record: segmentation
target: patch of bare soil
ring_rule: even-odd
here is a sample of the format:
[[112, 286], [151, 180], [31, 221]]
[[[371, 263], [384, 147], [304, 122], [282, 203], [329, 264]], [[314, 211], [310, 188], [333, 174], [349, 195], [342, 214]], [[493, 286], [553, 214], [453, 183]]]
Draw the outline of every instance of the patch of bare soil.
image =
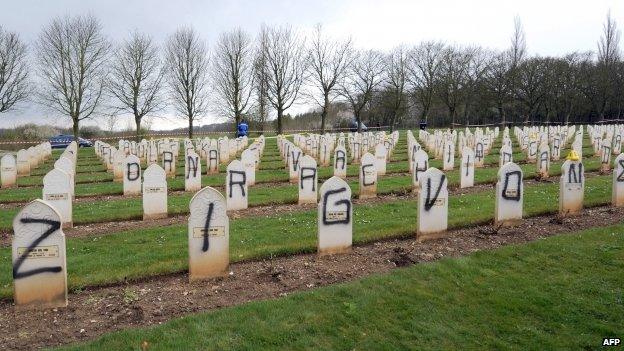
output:
[[355, 246], [349, 254], [319, 257], [315, 254], [305, 254], [236, 263], [230, 266], [230, 276], [190, 284], [186, 273], [146, 278], [145, 280], [103, 287], [94, 287], [69, 295], [69, 307], [42, 311], [17, 311], [11, 301], [0, 301], [0, 347], [7, 349], [31, 349], [56, 346], [92, 339], [105, 333], [126, 328], [134, 328], [160, 324], [169, 320], [197, 312], [207, 311], [241, 304], [251, 301], [278, 298], [295, 292], [357, 279], [371, 274], [388, 272], [398, 267], [433, 261], [445, 257], [454, 257], [466, 255], [476, 251], [491, 249], [511, 244], [523, 243], [551, 236], [593, 227], [597, 224], [606, 226], [620, 222], [624, 216], [624, 208], [598, 207], [584, 210], [583, 215], [562, 219], [553, 215], [525, 219], [518, 226], [502, 228], [486, 225], [449, 231], [446, 237], [420, 243], [413, 236], [381, 241]]

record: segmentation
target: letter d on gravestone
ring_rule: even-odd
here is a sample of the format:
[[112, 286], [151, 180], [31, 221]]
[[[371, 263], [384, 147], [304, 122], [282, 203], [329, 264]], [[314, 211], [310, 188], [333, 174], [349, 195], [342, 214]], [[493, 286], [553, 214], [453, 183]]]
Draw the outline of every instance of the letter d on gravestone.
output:
[[448, 200], [447, 179], [443, 172], [435, 168], [430, 168], [419, 176], [420, 184], [420, 190], [418, 194], [418, 226], [417, 239], [420, 241], [439, 236], [437, 234], [447, 230], [448, 216]]
[[351, 191], [347, 183], [337, 176], [333, 176], [322, 184], [320, 191], [321, 198], [318, 207], [318, 251], [319, 255], [323, 255], [350, 252], [352, 244], [352, 221], [353, 215], [351, 197]]
[[12, 242], [12, 256], [14, 287], [14, 297], [16, 305], [31, 308], [51, 308], [67, 306], [67, 285], [65, 236], [62, 231], [60, 214], [51, 206], [42, 200], [34, 200], [25, 206], [16, 216], [13, 221], [14, 236]]
[[225, 199], [220, 192], [210, 187], [205, 187], [194, 195], [190, 202], [190, 215], [188, 225], [189, 255], [189, 280], [193, 281], [226, 275], [229, 265], [229, 219], [226, 213], [227, 209]]

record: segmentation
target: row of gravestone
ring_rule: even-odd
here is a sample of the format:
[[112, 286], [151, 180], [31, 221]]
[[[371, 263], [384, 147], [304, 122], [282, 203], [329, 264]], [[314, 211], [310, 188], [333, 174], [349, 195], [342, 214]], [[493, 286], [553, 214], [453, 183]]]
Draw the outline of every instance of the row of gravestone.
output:
[[73, 201], [75, 197], [75, 180], [77, 157], [78, 152], [76, 143], [72, 142], [63, 152], [55, 162], [53, 169], [48, 172], [43, 178], [42, 198], [57, 210], [60, 216], [63, 228], [73, 227]]
[[30, 147], [27, 149], [20, 149], [14, 157], [11, 153], [4, 154], [0, 160], [0, 183], [2, 188], [10, 188], [17, 187], [17, 181], [18, 177], [25, 177], [30, 175], [31, 170], [35, 169], [47, 159], [51, 156], [51, 146], [49, 142], [44, 142], [34, 146]]
[[[18, 213], [13, 222], [14, 234], [12, 244], [12, 256], [15, 304], [38, 308], [67, 306], [67, 273], [65, 236], [62, 231], [62, 218], [58, 211], [48, 201], [36, 200], [27, 205]], [[188, 224], [189, 276], [191, 281], [206, 279], [227, 274], [229, 269], [229, 234], [228, 201], [215, 189], [206, 187], [194, 195], [190, 202], [190, 214]], [[351, 250], [353, 230], [353, 205], [351, 201], [351, 191], [347, 183], [335, 175], [320, 186], [320, 200], [318, 204], [317, 248], [320, 255], [343, 253]], [[419, 177], [422, 185], [418, 197], [417, 234], [419, 241], [439, 236], [447, 230], [449, 197], [446, 176], [441, 170], [430, 168]], [[494, 222], [503, 225], [515, 224], [522, 219], [523, 201], [523, 175], [519, 166], [510, 162], [500, 168], [496, 185]], [[559, 213], [565, 216], [578, 213], [582, 209], [584, 193], [584, 172], [581, 160], [568, 160], [563, 163], [560, 182]], [[615, 171], [613, 175], [613, 205], [624, 206], [624, 153], [616, 158]]]

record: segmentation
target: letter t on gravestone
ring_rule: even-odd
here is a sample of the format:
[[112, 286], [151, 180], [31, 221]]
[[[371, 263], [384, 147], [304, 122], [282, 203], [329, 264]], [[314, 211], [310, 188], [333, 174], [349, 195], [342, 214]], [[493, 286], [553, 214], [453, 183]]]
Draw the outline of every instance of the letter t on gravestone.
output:
[[239, 210], [248, 208], [248, 188], [246, 178], [246, 172], [241, 161], [237, 160], [233, 160], [228, 166], [226, 172], [226, 196], [227, 210]]
[[522, 219], [523, 205], [523, 175], [522, 171], [518, 165], [512, 162], [508, 162], [499, 169], [498, 174], [498, 179], [496, 186], [495, 223], [507, 226], [516, 224]]
[[562, 165], [562, 174], [560, 178], [559, 207], [559, 215], [564, 216], [577, 214], [583, 209], [584, 187], [585, 180], [584, 177], [584, 168], [581, 161], [566, 160]]
[[462, 158], [460, 168], [460, 188], [466, 188], [474, 186], [474, 166], [475, 154], [471, 147], [465, 147], [462, 152]]
[[12, 258], [14, 286], [14, 298], [16, 306], [28, 308], [51, 308], [67, 306], [67, 281], [65, 236], [61, 228], [61, 216], [52, 206], [41, 200], [34, 200], [25, 206], [16, 216], [13, 221]]
[[227, 208], [225, 199], [220, 192], [210, 187], [205, 187], [195, 194], [190, 201], [190, 215], [188, 225], [189, 255], [189, 278], [191, 282], [204, 279], [226, 275], [229, 267], [229, 219], [226, 214]]
[[612, 204], [613, 206], [620, 207], [624, 206], [624, 152], [615, 159], [613, 174]]
[[435, 168], [430, 168], [419, 176], [420, 184], [420, 190], [418, 194], [418, 223], [417, 240], [421, 241], [433, 238], [439, 237], [441, 233], [447, 230], [448, 222], [448, 200], [447, 179], [443, 172]]
[[351, 191], [347, 183], [337, 176], [333, 176], [322, 184], [320, 191], [321, 198], [318, 207], [318, 251], [319, 255], [334, 254], [348, 252], [351, 250], [352, 242], [352, 225], [353, 211], [351, 199]]

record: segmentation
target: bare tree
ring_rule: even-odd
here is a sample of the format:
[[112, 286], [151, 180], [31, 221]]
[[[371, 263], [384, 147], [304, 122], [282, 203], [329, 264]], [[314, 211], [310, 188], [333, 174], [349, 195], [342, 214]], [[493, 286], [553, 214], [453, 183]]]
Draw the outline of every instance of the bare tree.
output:
[[358, 126], [358, 132], [361, 132], [361, 115], [364, 109], [371, 100], [374, 92], [383, 81], [384, 63], [384, 56], [380, 52], [372, 50], [357, 52], [354, 59], [351, 64], [345, 77], [340, 84], [340, 94], [346, 99], [352, 110]]
[[519, 16], [514, 17], [514, 31], [512, 35], [511, 42], [510, 53], [511, 55], [512, 67], [515, 67], [521, 63], [524, 59], [526, 55], [526, 39], [523, 27]]
[[294, 104], [297, 99], [306, 74], [305, 46], [304, 40], [288, 26], [283, 27], [273, 27], [265, 28], [266, 32], [266, 44], [263, 48], [263, 57], [265, 65], [264, 70], [266, 74], [268, 92], [267, 97], [270, 104], [277, 112], [277, 128], [280, 135], [283, 131], [283, 121], [284, 112]]
[[321, 118], [321, 134], [325, 133], [328, 112], [331, 101], [338, 95], [338, 83], [344, 75], [352, 59], [353, 53], [351, 40], [339, 41], [330, 39], [323, 36], [322, 27], [319, 23], [315, 28], [315, 33], [309, 51], [309, 60], [311, 68], [311, 79], [315, 91], [311, 94], [313, 99], [318, 105], [322, 107]]
[[252, 42], [250, 37], [247, 33], [240, 29], [234, 30], [221, 34], [216, 44], [212, 61], [213, 66], [212, 70], [213, 82], [217, 95], [217, 102], [216, 107], [219, 112], [224, 114], [233, 119], [237, 125], [241, 122], [243, 115], [247, 114], [250, 104], [254, 83], [254, 55]]
[[410, 53], [409, 57], [408, 72], [409, 72], [408, 79], [414, 90], [414, 94], [417, 102], [421, 108], [421, 120], [427, 121], [429, 112], [433, 102], [434, 94], [434, 86], [440, 65], [440, 60], [444, 47], [442, 43], [429, 41], [422, 43], [413, 49]]
[[552, 68], [548, 66], [548, 60], [538, 57], [532, 57], [522, 62], [517, 68], [516, 96], [525, 108], [525, 118], [524, 122], [527, 123], [534, 118], [546, 92], [545, 88], [547, 76], [547, 71]]
[[27, 99], [30, 87], [28, 80], [29, 71], [27, 61], [27, 49], [25, 45], [16, 33], [5, 31], [0, 25], [0, 113], [10, 110], [17, 104]]
[[55, 19], [51, 23], [45, 26], [39, 36], [37, 47], [38, 71], [43, 83], [39, 96], [41, 103], [53, 110], [72, 118], [74, 138], [79, 136], [79, 122], [92, 117], [101, 104], [108, 71], [106, 63], [110, 46], [103, 34], [100, 22], [94, 16], [83, 16], [71, 17], [67, 16]]
[[164, 72], [158, 52], [158, 48], [153, 42], [150, 36], [135, 32], [116, 50], [111, 72], [111, 79], [107, 90], [115, 99], [115, 112], [128, 113], [133, 115], [136, 126], [136, 132], [137, 140], [141, 135], [141, 121], [146, 115], [154, 113], [162, 109], [165, 105], [160, 93], [161, 91]]
[[505, 104], [509, 101], [509, 97], [511, 93], [510, 79], [509, 72], [511, 65], [510, 53], [506, 51], [505, 52], [495, 53], [490, 53], [491, 58], [490, 59], [489, 68], [486, 72], [486, 84], [492, 96], [493, 103], [498, 111], [498, 115], [501, 125], [506, 125], [507, 121], [506, 122]]
[[208, 96], [209, 82], [208, 77], [209, 63], [207, 49], [205, 44], [193, 28], [181, 28], [169, 37], [166, 49], [166, 59], [168, 74], [168, 81], [171, 92], [171, 98], [174, 109], [188, 121], [189, 129], [188, 133], [189, 138], [193, 138], [193, 123], [208, 112]]
[[598, 110], [600, 120], [604, 120], [604, 115], [609, 103], [609, 93], [612, 89], [613, 84], [613, 80], [616, 75], [614, 69], [620, 58], [619, 42], [620, 38], [620, 33], [617, 28], [617, 24], [608, 11], [606, 21], [603, 25], [603, 33], [598, 43], [598, 51], [597, 55], [598, 63], [598, 70], [600, 77], [599, 82], [600, 100]]
[[447, 106], [453, 127], [455, 125], [458, 108], [463, 101], [465, 89], [468, 78], [468, 73], [471, 57], [471, 51], [458, 47], [447, 47], [443, 53], [438, 77], [437, 88], [440, 100]]
[[407, 110], [408, 58], [408, 53], [402, 45], [398, 47], [394, 48], [386, 58], [385, 67], [386, 65], [385, 76], [385, 90], [390, 94], [390, 126], [392, 132], [397, 121], [401, 119]]
[[263, 133], [268, 117], [269, 104], [268, 97], [268, 89], [269, 79], [265, 55], [266, 46], [268, 45], [268, 31], [266, 27], [262, 27], [257, 39], [257, 46], [255, 50], [254, 65], [254, 82], [253, 87], [255, 100], [254, 105], [255, 111], [254, 116], [259, 130]]

